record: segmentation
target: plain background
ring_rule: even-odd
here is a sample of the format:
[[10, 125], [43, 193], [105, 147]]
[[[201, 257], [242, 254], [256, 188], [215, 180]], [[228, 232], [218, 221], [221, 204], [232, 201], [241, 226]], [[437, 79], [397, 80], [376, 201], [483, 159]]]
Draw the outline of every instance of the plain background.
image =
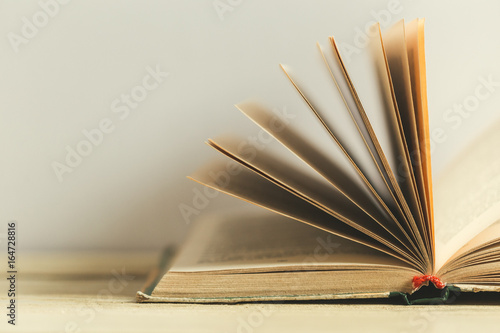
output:
[[[15, 51], [8, 37], [10, 33], [21, 35], [25, 17], [30, 22], [42, 10], [39, 1], [0, 1], [0, 125], [1, 187], [0, 234], [4, 234], [9, 220], [19, 221], [19, 243], [25, 250], [102, 249], [155, 249], [180, 240], [190, 224], [178, 211], [181, 204], [191, 205], [197, 185], [184, 178], [211, 155], [203, 141], [230, 128], [256, 130], [232, 105], [253, 96], [276, 104], [290, 87], [277, 65], [283, 62], [291, 65], [303, 62], [304, 55], [315, 51], [315, 41], [324, 42], [332, 34], [344, 45], [354, 45], [357, 32], [387, 9], [390, 1], [315, 1], [265, 0], [127, 1], [73, 0], [62, 6], [34, 36]], [[493, 122], [500, 120], [500, 91], [498, 87], [457, 125], [443, 117], [446, 110], [474, 95], [481, 77], [500, 81], [500, 38], [498, 34], [499, 1], [430, 1], [400, 0], [400, 13], [390, 15], [385, 27], [402, 19], [426, 18], [426, 56], [431, 130], [441, 130], [447, 138], [433, 150], [433, 168], [436, 177], [463, 147]], [[74, 148], [85, 138], [81, 131], [95, 129], [104, 118], [110, 118], [114, 127], [81, 163], [59, 181], [52, 167], [54, 161], [64, 163], [67, 146]], [[170, 75], [122, 120], [110, 107], [113, 101], [142, 83], [148, 68], [158, 67]], [[236, 200], [219, 196], [209, 202], [199, 215], [209, 214], [222, 207], [238, 207], [245, 205]], [[220, 16], [214, 6], [222, 3], [231, 8]], [[356, 54], [348, 66], [355, 68]]]

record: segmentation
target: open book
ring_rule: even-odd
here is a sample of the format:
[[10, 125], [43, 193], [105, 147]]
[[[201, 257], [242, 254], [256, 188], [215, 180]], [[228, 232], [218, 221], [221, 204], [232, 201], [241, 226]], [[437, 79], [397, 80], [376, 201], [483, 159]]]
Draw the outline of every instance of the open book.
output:
[[351, 77], [333, 37], [328, 48], [317, 45], [324, 74], [308, 81], [307, 70], [299, 75], [282, 65], [282, 69], [307, 110], [300, 120], [294, 122], [257, 103], [247, 102], [236, 107], [261, 128], [262, 143], [231, 135], [209, 140], [208, 145], [221, 153], [215, 161], [194, 173], [191, 178], [208, 187], [262, 207], [277, 214], [222, 216], [199, 222], [165, 274], [153, 280], [138, 296], [138, 302], [231, 302], [277, 300], [302, 300], [371, 297], [388, 297], [391, 292], [411, 293], [430, 281], [438, 288], [457, 287], [464, 291], [500, 291], [500, 126], [493, 127], [474, 144], [467, 148], [432, 188], [431, 153], [428, 119], [424, 41], [424, 20], [418, 19], [406, 24], [402, 20], [382, 34], [379, 24], [374, 25], [367, 41], [367, 49], [358, 57], [365, 57], [364, 66], [357, 77]]

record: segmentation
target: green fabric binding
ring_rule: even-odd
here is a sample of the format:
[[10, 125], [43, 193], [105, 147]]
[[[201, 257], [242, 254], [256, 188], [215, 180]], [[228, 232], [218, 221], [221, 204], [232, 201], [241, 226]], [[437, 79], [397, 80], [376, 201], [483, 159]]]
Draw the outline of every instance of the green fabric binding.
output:
[[396, 292], [391, 292], [389, 297], [393, 298], [400, 297], [406, 305], [437, 305], [446, 304], [450, 303], [455, 300], [455, 297], [449, 297], [461, 294], [460, 293], [460, 288], [452, 285], [448, 285], [441, 291], [441, 295], [438, 297], [428, 297], [416, 298], [412, 299], [412, 295], [414, 298], [416, 294], [410, 295], [406, 293]]

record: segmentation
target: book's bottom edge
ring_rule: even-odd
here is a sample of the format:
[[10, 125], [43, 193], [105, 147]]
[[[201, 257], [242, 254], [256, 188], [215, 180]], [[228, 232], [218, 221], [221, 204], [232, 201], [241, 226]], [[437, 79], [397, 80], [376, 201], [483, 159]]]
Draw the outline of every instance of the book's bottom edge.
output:
[[258, 302], [270, 302], [293, 301], [312, 301], [331, 300], [354, 299], [366, 299], [389, 298], [391, 292], [361, 293], [324, 294], [299, 295], [260, 296], [236, 297], [208, 297], [204, 298], [200, 297], [192, 298], [156, 296], [149, 295], [139, 290], [136, 295], [136, 301], [139, 303], [201, 303], [199, 304], [213, 303], [230, 304], [235, 303]]
[[461, 292], [468, 292], [472, 293], [485, 292], [500, 292], [500, 286], [485, 285], [465, 284], [454, 284], [455, 287], [459, 288]]
[[[256, 302], [284, 302], [307, 301], [349, 300], [361, 299], [385, 299], [393, 297], [397, 294], [402, 293], [384, 292], [346, 293], [326, 294], [281, 295], [254, 296], [236, 297], [184, 297], [156, 296], [140, 291], [136, 292], [136, 301], [139, 303], [171, 303], [214, 304], [230, 304]], [[488, 293], [496, 293], [500, 292], [500, 286], [469, 284], [451, 284], [447, 286], [454, 289], [455, 292], [470, 294], [483, 292]]]

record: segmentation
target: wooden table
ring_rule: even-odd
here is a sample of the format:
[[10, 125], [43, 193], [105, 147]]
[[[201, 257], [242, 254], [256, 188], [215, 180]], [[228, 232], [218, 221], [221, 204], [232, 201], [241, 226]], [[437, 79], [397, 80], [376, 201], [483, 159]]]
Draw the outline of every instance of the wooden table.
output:
[[141, 287], [150, 268], [154, 266], [158, 257], [157, 253], [77, 253], [65, 254], [55, 253], [19, 254], [19, 264], [16, 326], [7, 325], [7, 285], [5, 280], [0, 283], [0, 295], [1, 313], [0, 332], [246, 332], [306, 332], [314, 330], [320, 332], [475, 332], [500, 332], [500, 301], [496, 299], [465, 299], [448, 306], [408, 306], [385, 304], [333, 302], [325, 303], [293, 304], [190, 305], [186, 304], [139, 304], [134, 301], [135, 292]]

